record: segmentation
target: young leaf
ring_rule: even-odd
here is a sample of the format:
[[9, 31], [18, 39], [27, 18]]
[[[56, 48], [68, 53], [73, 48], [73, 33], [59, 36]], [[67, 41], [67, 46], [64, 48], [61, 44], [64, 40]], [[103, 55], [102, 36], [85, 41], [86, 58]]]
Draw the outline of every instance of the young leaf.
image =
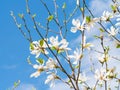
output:
[[19, 13], [18, 15], [21, 19], [22, 17], [23, 19], [24, 15]]
[[33, 43], [30, 43], [30, 49], [33, 50], [34, 50], [34, 46]]
[[19, 87], [20, 81], [19, 79], [17, 82], [14, 82], [14, 87], [15, 89], [18, 85]]
[[49, 21], [53, 20], [53, 17], [55, 16], [51, 15], [46, 19]]
[[86, 16], [86, 21], [88, 24], [91, 20], [91, 17], [90, 16]]
[[95, 35], [93, 36], [97, 39], [101, 37], [100, 36]]
[[102, 32], [105, 32], [104, 29], [100, 28], [98, 29]]
[[117, 43], [116, 48], [120, 48], [120, 44], [118, 44]]
[[54, 46], [50, 49], [55, 50], [56, 50], [56, 48]]
[[111, 8], [114, 13], [117, 11], [117, 7], [115, 5], [111, 5]]
[[38, 62], [40, 64], [44, 64], [44, 60], [41, 58], [37, 58], [36, 62]]
[[32, 18], [35, 18], [36, 16], [36, 14], [34, 14], [33, 13]]
[[62, 8], [63, 9], [67, 8], [66, 7], [66, 3], [64, 1]]
[[42, 41], [41, 39], [39, 43], [41, 47], [42, 45], [43, 47], [44, 42], [43, 38]]

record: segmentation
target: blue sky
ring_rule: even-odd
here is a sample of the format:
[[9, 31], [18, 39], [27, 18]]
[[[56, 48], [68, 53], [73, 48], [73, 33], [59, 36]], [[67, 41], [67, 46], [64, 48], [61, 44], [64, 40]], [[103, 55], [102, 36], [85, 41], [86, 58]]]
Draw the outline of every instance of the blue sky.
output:
[[0, 89], [2, 90], [6, 90], [8, 88], [12, 87], [12, 86], [15, 80], [16, 81], [20, 79], [22, 83], [29, 83], [27, 82], [33, 83], [31, 79], [29, 79], [30, 69], [29, 65], [26, 63], [26, 59], [29, 54], [29, 48], [28, 50], [29, 44], [22, 36], [13, 22], [13, 21], [10, 15], [10, 11], [13, 10], [16, 12], [18, 11], [18, 12], [24, 9], [24, 0], [19, 0], [19, 1], [14, 0], [12, 1], [8, 0], [4, 1], [5, 0], [0, 0], [0, 12], [1, 10], [0, 19], [1, 20], [0, 23], [0, 55], [1, 59], [0, 60], [0, 80], [3, 82], [0, 82]]
[[[29, 64], [28, 64], [26, 60], [29, 55], [30, 55], [29, 48], [29, 42], [25, 40], [25, 39], [21, 34], [18, 29], [15, 25], [11, 16], [10, 15], [10, 11], [14, 11], [15, 16], [16, 15], [19, 13], [26, 13], [25, 4], [25, 0], [11, 0], [13, 1], [7, 0], [0, 0], [0, 12], [1, 10], [0, 17], [0, 57], [0, 81], [3, 81], [1, 82], [0, 83], [0, 90], [5, 90], [12, 87], [14, 82], [18, 80], [22, 81], [21, 82], [21, 85], [15, 90], [32, 90], [29, 88], [35, 87], [38, 89], [36, 90], [56, 90], [59, 88], [61, 88], [61, 90], [65, 90], [68, 88], [64, 87], [63, 88], [63, 84], [59, 83], [56, 85], [58, 86], [52, 89], [49, 89], [49, 87], [48, 85], [44, 85], [44, 81], [46, 77], [43, 75], [36, 79], [32, 78], [29, 78], [30, 74], [35, 71], [33, 69]], [[48, 13], [44, 10], [43, 6], [41, 6], [39, 0], [35, 0], [30, 2], [30, 6], [32, 10], [34, 13], [38, 13], [42, 16], [37, 19], [41, 19], [40, 20], [43, 25], [47, 24], [43, 22], [45, 22], [47, 16], [48, 15], [44, 13]], [[93, 9], [95, 13], [96, 16], [102, 14], [103, 10], [108, 10], [105, 3], [103, 2], [107, 0], [97, 0], [94, 2], [93, 2], [94, 0], [91, 0], [91, 9]], [[68, 1], [66, 2], [70, 4], [67, 6], [72, 8], [71, 9], [67, 8], [67, 13], [69, 13], [73, 8], [75, 4], [75, 0], [60, 0], [59, 5], [60, 3], [60, 7], [64, 1]], [[36, 40], [40, 38], [35, 34], [37, 33], [33, 33], [34, 39]], [[78, 18], [80, 18], [80, 16], [81, 15], [77, 14], [73, 17]], [[74, 42], [76, 44], [78, 39], [81, 37], [78, 36]], [[101, 5], [102, 3], [102, 7], [99, 9], [98, 9], [99, 7], [97, 6]], [[49, 7], [52, 7], [52, 4], [49, 4]], [[108, 1], [107, 3], [109, 4], [110, 2]], [[92, 32], [93, 34], [97, 32]], [[93, 43], [96, 43], [96, 41], [94, 42], [93, 40]], [[75, 34], [72, 36], [75, 37]], [[29, 24], [30, 25], [31, 25], [30, 21]], [[70, 28], [70, 26], [67, 27]], [[87, 36], [90, 37], [90, 35]], [[72, 40], [73, 39], [69, 40], [72, 41]], [[20, 20], [19, 18], [18, 21]], [[51, 10], [52, 12], [52, 9]]]
[[[45, 90], [49, 87], [48, 86], [44, 87], [46, 86], [43, 87], [44, 81], [43, 83], [43, 79], [46, 79], [42, 76], [40, 77], [43, 77], [38, 79], [30, 78], [29, 77], [32, 72], [34, 72], [31, 66], [27, 64], [26, 58], [30, 55], [29, 48], [29, 42], [26, 41], [21, 34], [15, 25], [11, 16], [10, 15], [10, 11], [14, 11], [15, 15], [16, 15], [19, 13], [26, 12], [25, 5], [25, 0], [11, 0], [13, 1], [7, 0], [0, 0], [0, 12], [1, 10], [0, 19], [0, 54], [0, 86], [0, 90], [5, 90], [12, 87], [14, 82], [18, 80], [20, 80], [22, 85], [25, 87], [30, 87], [35, 86], [36, 88], [40, 87], [41, 90], [43, 89]], [[43, 18], [45, 15], [43, 14], [44, 12], [43, 7], [42, 9], [40, 5], [39, 7], [38, 1], [36, 1], [30, 6], [34, 7], [34, 12], [39, 12], [37, 11], [42, 12], [42, 14]], [[64, 0], [60, 1], [63, 2]], [[72, 2], [70, 1], [69, 1], [70, 3]], [[30, 89], [31, 88], [27, 89], [30, 90]], [[44, 22], [43, 20], [42, 22]], [[40, 11], [39, 10], [40, 8]]]

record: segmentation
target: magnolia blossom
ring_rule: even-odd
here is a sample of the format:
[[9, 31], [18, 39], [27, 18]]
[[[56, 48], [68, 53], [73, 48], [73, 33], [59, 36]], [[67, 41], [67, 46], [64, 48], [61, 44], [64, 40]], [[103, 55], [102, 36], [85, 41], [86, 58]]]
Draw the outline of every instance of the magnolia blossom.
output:
[[87, 81], [87, 78], [84, 72], [83, 74], [80, 74], [79, 77], [78, 81], [79, 79], [79, 83], [83, 83]]
[[[99, 18], [90, 18], [90, 17], [88, 17], [89, 18], [89, 20], [86, 19], [86, 27], [85, 27], [87, 30], [90, 30], [90, 28], [93, 28], [96, 22], [98, 22], [99, 21]], [[87, 17], [86, 17], [87, 18]]]
[[102, 56], [98, 57], [99, 62], [102, 63], [107, 62], [109, 58], [109, 56], [104, 54]]
[[108, 79], [114, 79], [112, 78], [116, 77], [117, 73], [115, 73], [115, 67], [114, 67], [110, 69], [109, 68], [106, 74]]
[[57, 68], [57, 64], [56, 61], [51, 58], [50, 57], [46, 63], [46, 67], [49, 69], [52, 69]]
[[37, 69], [37, 71], [31, 74], [30, 77], [35, 77], [36, 79], [39, 75], [40, 77], [41, 72], [42, 72], [47, 69], [44, 67], [46, 66], [34, 64], [33, 67], [35, 69]]
[[75, 50], [73, 55], [68, 55], [69, 58], [74, 59], [73, 65], [74, 64], [78, 64], [79, 60], [81, 59], [83, 55], [81, 53], [81, 49], [76, 48], [76, 50]]
[[45, 54], [48, 54], [48, 51], [46, 50], [47, 46], [45, 42], [42, 42], [42, 45], [40, 45], [40, 41], [34, 41], [30, 44], [30, 48], [31, 54], [36, 55], [36, 58], [38, 58], [41, 52]]
[[113, 18], [113, 14], [107, 11], [104, 11], [102, 17], [101, 15], [101, 20], [104, 21], [109, 21], [110, 18]]
[[110, 34], [110, 35], [115, 36], [118, 32], [118, 28], [116, 29], [115, 27], [111, 26], [109, 30], [108, 28], [108, 30]]
[[72, 49], [68, 48], [68, 44], [70, 44], [65, 40], [67, 39], [63, 39], [59, 42], [58, 40], [58, 36], [54, 37], [52, 37], [54, 36], [50, 37], [50, 42], [49, 46], [52, 48], [53, 48], [59, 52], [59, 51], [70, 50]]
[[79, 19], [75, 19], [77, 20], [73, 19], [72, 22], [72, 23], [74, 27], [71, 27], [71, 32], [76, 33], [78, 29], [79, 30], [83, 31], [85, 28], [84, 26], [85, 22], [85, 18], [82, 23], [83, 24], [81, 24]]
[[95, 72], [95, 78], [100, 81], [98, 82], [102, 84], [102, 82], [106, 80], [107, 80], [106, 70], [103, 68], [102, 67], [99, 71], [98, 68]]
[[54, 80], [58, 78], [55, 73], [50, 73], [52, 74], [48, 75], [46, 81], [45, 79], [45, 84], [49, 84], [47, 83], [51, 82], [50, 87], [54, 87], [55, 86], [55, 82], [53, 81], [56, 81]]
[[93, 46], [93, 44], [91, 43], [86, 43], [86, 36], [84, 36], [83, 47], [83, 48], [87, 48], [89, 51], [91, 46], [92, 48]]

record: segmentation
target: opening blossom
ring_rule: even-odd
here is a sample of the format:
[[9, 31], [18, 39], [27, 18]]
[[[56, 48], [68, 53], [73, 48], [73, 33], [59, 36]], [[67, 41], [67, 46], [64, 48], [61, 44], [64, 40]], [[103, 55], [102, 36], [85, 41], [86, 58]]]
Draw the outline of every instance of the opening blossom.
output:
[[51, 58], [50, 57], [46, 63], [46, 66], [47, 68], [52, 70], [53, 69], [58, 67], [57, 64], [57, 62]]
[[67, 56], [72, 59], [74, 59], [73, 65], [74, 64], [78, 64], [79, 60], [81, 59], [83, 55], [81, 53], [81, 49], [76, 48], [76, 49], [73, 53], [75, 54]]
[[30, 77], [32, 78], [33, 77], [38, 78], [36, 77], [40, 76], [41, 72], [42, 72], [47, 69], [46, 68], [46, 67], [42, 65], [34, 64], [33, 67], [35, 69], [37, 69], [37, 71], [31, 74]]
[[70, 44], [65, 40], [67, 39], [62, 39], [59, 43], [58, 39], [58, 36], [54, 37], [52, 37], [54, 36], [50, 37], [50, 42], [49, 46], [54, 49], [58, 51], [56, 52], [61, 52], [65, 50], [70, 50], [72, 49], [68, 48], [68, 44]]
[[50, 73], [52, 74], [48, 75], [46, 81], [45, 79], [45, 84], [46, 84], [50, 83], [50, 87], [54, 87], [55, 85], [55, 79], [58, 79], [58, 76], [54, 73]]
[[118, 28], [116, 29], [115, 27], [111, 26], [109, 30], [108, 28], [108, 30], [110, 34], [110, 35], [115, 36], [118, 32]]
[[86, 77], [85, 73], [81, 74], [79, 76], [79, 81], [77, 82], [81, 83], [85, 83], [86, 82], [88, 78]]
[[112, 18], [113, 18], [113, 14], [107, 11], [104, 11], [102, 17], [101, 15], [101, 20], [104, 21], [109, 21], [111, 17]]
[[99, 84], [103, 84], [103, 81], [107, 80], [107, 76], [106, 71], [104, 68], [101, 68], [99, 71], [98, 68], [95, 72], [95, 77], [98, 81], [99, 79]]
[[74, 27], [71, 27], [71, 31], [72, 33], [76, 33], [78, 29], [79, 30], [83, 31], [85, 28], [84, 26], [85, 22], [85, 18], [82, 23], [83, 24], [81, 24], [79, 19], [75, 19], [77, 20], [73, 19], [72, 22], [72, 23]]
[[[36, 58], [38, 58], [40, 54], [41, 53], [48, 54], [48, 51], [46, 50], [47, 46], [45, 42], [43, 41], [45, 40], [41, 40], [39, 41], [34, 41], [30, 44], [30, 48], [31, 54], [36, 55]], [[40, 43], [41, 42], [43, 43]]]

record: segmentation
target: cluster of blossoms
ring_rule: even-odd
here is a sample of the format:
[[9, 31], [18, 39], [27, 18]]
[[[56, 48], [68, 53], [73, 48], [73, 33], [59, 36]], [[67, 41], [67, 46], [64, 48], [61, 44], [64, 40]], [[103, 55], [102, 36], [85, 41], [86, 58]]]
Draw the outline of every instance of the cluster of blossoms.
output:
[[103, 81], [113, 80], [111, 79], [116, 78], [117, 73], [115, 72], [115, 68], [113, 68], [106, 70], [106, 69], [102, 67], [99, 71], [98, 68], [95, 72], [95, 77], [98, 81], [98, 84], [101, 85], [105, 82]]
[[[100, 35], [102, 32], [102, 35], [98, 37], [101, 41], [101, 45], [103, 49], [103, 52], [99, 52], [101, 53], [101, 56], [97, 58], [100, 63], [101, 67], [100, 69], [94, 69], [93, 74], [94, 72], [94, 80], [98, 81], [96, 83], [96, 84], [103, 85], [105, 81], [106, 82], [109, 81], [117, 77], [117, 73], [115, 72], [115, 68], [110, 68], [110, 70], [107, 66], [107, 64], [110, 58], [109, 51], [110, 50], [105, 48], [103, 41], [104, 43], [103, 36], [104, 38], [103, 32], [107, 32], [108, 33], [108, 37], [117, 37], [115, 36], [119, 33], [120, 19], [120, 14], [119, 16], [117, 12], [118, 2], [116, 7], [116, 3], [111, 7], [115, 7], [113, 8], [113, 12], [105, 11], [103, 13], [101, 17], [95, 18], [94, 18], [90, 16], [86, 16], [84, 17], [82, 22], [78, 19], [73, 19], [72, 21], [72, 25], [73, 25], [70, 30], [73, 33], [77, 33], [75, 32], [79, 31], [82, 33], [81, 38], [81, 43], [80, 47], [78, 47], [70, 53], [67, 52], [70, 50], [72, 50], [72, 48], [69, 48], [69, 42], [64, 38], [63, 37], [60, 41], [59, 38], [59, 36], [53, 37], [55, 36], [52, 36], [48, 39], [42, 39], [37, 41], [33, 41], [30, 45], [30, 50], [31, 54], [35, 55], [37, 63], [38, 64], [32, 64], [33, 68], [37, 70], [29, 76], [31, 77], [35, 77], [35, 78], [39, 77], [42, 72], [46, 72], [47, 76], [48, 74], [46, 81], [45, 79], [45, 84], [47, 84], [51, 82], [50, 87], [53, 87], [55, 84], [55, 80], [61, 80], [60, 76], [56, 74], [58, 74], [58, 69], [62, 71], [68, 76], [69, 80], [68, 82], [66, 81], [65, 83], [69, 84], [73, 89], [74, 83], [78, 83], [88, 87], [86, 83], [88, 79], [88, 78], [85, 73], [82, 73], [81, 68], [82, 64], [81, 66], [82, 59], [83, 59], [85, 55], [85, 51], [92, 51], [92, 49], [91, 48], [95, 46], [93, 44], [86, 41], [86, 35], [85, 34], [87, 30], [88, 32], [94, 28], [96, 24], [98, 24], [103, 25], [100, 23], [105, 23], [105, 24], [109, 23], [112, 25], [107, 26], [107, 29], [102, 27], [101, 26], [102, 30], [100, 33]], [[57, 55], [61, 55], [67, 62], [67, 64], [70, 64], [71, 71], [69, 76], [66, 70], [66, 73], [63, 66], [63, 69], [62, 66], [58, 59], [59, 56]], [[111, 21], [111, 19], [116, 19], [117, 17], [117, 22], [114, 26], [113, 23]], [[47, 56], [47, 60], [40, 58], [38, 58], [43, 56], [40, 54], [42, 54], [45, 56]], [[76, 0], [77, 7], [78, 6], [80, 5], [80, 0]], [[56, 55], [55, 59], [51, 58], [50, 55]], [[73, 80], [73, 86], [72, 83], [71, 83]], [[71, 77], [71, 82], [70, 80]], [[75, 90], [77, 90], [76, 88]], [[72, 72], [72, 75], [71, 73]]]
[[44, 41], [43, 39], [38, 41], [34, 41], [30, 44], [30, 48], [31, 54], [37, 55], [36, 56], [36, 58], [38, 58], [40, 54], [41, 53], [45, 54], [49, 54], [49, 52], [47, 50], [48, 48], [56, 50], [57, 52], [61, 52], [66, 50], [70, 50], [72, 49], [68, 48], [68, 44], [70, 44], [65, 40], [67, 39], [62, 39], [59, 43], [58, 38], [58, 36], [54, 37], [52, 37], [54, 36], [50, 37], [49, 42], [50, 40], [50, 44], [48, 44], [48, 40], [45, 39]]
[[[36, 72], [35, 72], [30, 75], [31, 79], [33, 77], [37, 78], [39, 76], [41, 76], [39, 75], [43, 72], [47, 72], [45, 73], [49, 74], [45, 82], [46, 85], [47, 83], [51, 82], [50, 87], [54, 86], [54, 80], [60, 78], [56, 75], [56, 73], [57, 75], [56, 68], [58, 68], [57, 62], [51, 58], [49, 58], [44, 66], [44, 61], [41, 59], [39, 59], [37, 60], [38, 64], [34, 64], [32, 65], [35, 70], [36, 68]], [[50, 73], [50, 71], [51, 71], [51, 72]]]
[[[79, 19], [74, 19], [73, 18], [72, 23], [74, 27], [71, 27], [71, 32], [76, 33], [77, 31], [78, 30], [83, 31], [84, 30], [88, 30], [88, 31], [95, 26], [96, 23], [100, 23], [101, 21], [106, 22], [110, 21], [110, 19], [117, 17], [118, 17], [120, 16], [114, 13], [110, 13], [109, 11], [104, 11], [102, 16], [98, 18], [91, 18], [90, 16], [86, 16], [84, 19], [82, 23], [81, 23]], [[114, 25], [116, 26], [111, 26], [110, 29], [107, 29], [110, 35], [115, 36], [118, 32], [119, 28], [116, 27], [119, 26], [120, 26], [119, 22]], [[118, 21], [120, 21], [119, 17], [117, 20]]]
[[[59, 68], [58, 63], [57, 65], [57, 61], [52, 58], [49, 58], [46, 63], [47, 64], [45, 64], [43, 59], [39, 58], [40, 57], [40, 53], [45, 54], [43, 55], [48, 55], [49, 53], [48, 48], [52, 50], [56, 50], [57, 53], [59, 53], [63, 52], [67, 50], [71, 50], [68, 46], [69, 43], [65, 40], [67, 39], [63, 39], [60, 41], [58, 41], [58, 36], [54, 37], [52, 37], [54, 36], [50, 37], [49, 42], [51, 43], [47, 44], [48, 43], [48, 40], [46, 39], [42, 40], [44, 39], [38, 41], [34, 41], [30, 44], [30, 48], [31, 54], [36, 55], [36, 57], [38, 64], [34, 64], [32, 65], [34, 69], [38, 70], [37, 71], [31, 74], [30, 77], [34, 77], [36, 78], [43, 72], [47, 72], [45, 73], [49, 74], [45, 82], [46, 85], [47, 83], [51, 82], [50, 87], [54, 86], [54, 80], [60, 78], [55, 74], [57, 74], [57, 70], [55, 69]], [[47, 40], [47, 43], [46, 42]]]

